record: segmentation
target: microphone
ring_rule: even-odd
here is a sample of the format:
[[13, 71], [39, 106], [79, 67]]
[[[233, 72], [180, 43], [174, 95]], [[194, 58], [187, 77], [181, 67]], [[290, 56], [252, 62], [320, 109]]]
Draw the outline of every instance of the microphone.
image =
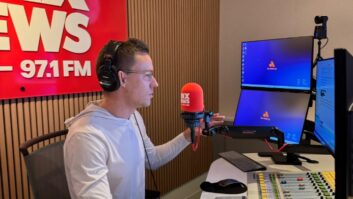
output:
[[181, 90], [181, 109], [182, 111], [181, 116], [184, 120], [188, 128], [189, 127], [191, 131], [191, 141], [194, 145], [195, 141], [195, 127], [199, 127], [200, 125], [200, 119], [204, 118], [204, 109], [203, 94], [203, 90], [201, 86], [199, 84], [191, 82], [184, 85]]

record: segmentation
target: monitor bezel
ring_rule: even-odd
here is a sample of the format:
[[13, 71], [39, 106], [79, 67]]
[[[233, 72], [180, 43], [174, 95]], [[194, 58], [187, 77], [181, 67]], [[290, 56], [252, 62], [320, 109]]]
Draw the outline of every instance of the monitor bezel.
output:
[[[244, 90], [247, 91], [247, 90], [261, 92], [265, 92], [282, 93], [297, 93], [310, 95], [309, 93], [297, 92], [291, 92], [280, 90], [282, 91], [276, 91], [270, 90], [272, 91], [265, 90], [251, 89], [241, 89], [241, 91], [239, 95], [238, 100], [236, 111], [234, 115], [234, 119], [232, 123], [233, 126], [235, 126], [235, 122], [239, 106], [242, 93]], [[304, 131], [305, 121], [308, 115], [310, 100], [310, 96], [307, 97], [309, 98], [307, 103], [305, 117], [303, 123], [302, 129], [299, 142], [297, 143], [289, 143], [287, 144], [294, 145], [300, 145], [302, 141], [303, 133]], [[276, 142], [275, 140], [271, 140], [271, 141]], [[286, 141], [285, 143], [287, 143]]]
[[[335, 69], [335, 87], [340, 89], [335, 89], [335, 176], [336, 198], [346, 198], [349, 196], [353, 196], [353, 164], [352, 166], [353, 156], [352, 152], [353, 146], [353, 139], [352, 112], [348, 110], [350, 105], [353, 101], [353, 64], [353, 56], [345, 49], [334, 49]], [[348, 101], [348, 97], [352, 97], [349, 103]]]
[[[270, 91], [283, 91], [298, 92], [311, 93], [311, 92], [313, 89], [314, 80], [313, 77], [313, 57], [314, 41], [314, 37], [312, 36], [298, 36], [296, 37], [277, 38], [267, 39], [256, 40], [246, 41], [242, 41], [240, 45], [240, 50], [243, 46], [243, 43], [256, 42], [270, 41], [279, 40], [300, 39], [298, 38], [311, 38], [312, 41], [311, 46], [311, 62], [310, 66], [311, 70], [310, 71], [310, 75], [311, 79], [310, 80], [310, 84], [309, 89], [296, 89], [272, 87], [251, 86], [244, 86], [242, 82], [242, 74], [240, 71], [240, 85], [241, 89], [252, 89]], [[243, 67], [242, 63], [242, 59], [240, 59], [240, 67], [240, 68], [242, 72]], [[240, 58], [243, 56], [243, 51], [241, 49], [241, 56]]]
[[[317, 134], [316, 133], [316, 129], [314, 129], [314, 134], [318, 139], [320, 143], [324, 146], [325, 146], [325, 147], [334, 158], [335, 156], [335, 154], [328, 145], [328, 144], [322, 141], [323, 139]], [[330, 58], [329, 58], [318, 60], [317, 64], [322, 61], [328, 61], [333, 60], [334, 62], [334, 57]], [[317, 78], [317, 72], [318, 68], [316, 65], [316, 80]], [[333, 71], [334, 69], [334, 77], [335, 75], [335, 65], [332, 66], [334, 67]], [[315, 116], [316, 114], [316, 110], [317, 110], [315, 105]], [[317, 91], [317, 84], [316, 82], [316, 88], [315, 88]], [[334, 84], [334, 88], [336, 91], [336, 88]], [[316, 101], [316, 95], [315, 97], [315, 103]], [[335, 133], [336, 134], [335, 132], [335, 128], [334, 130], [334, 135]], [[335, 144], [334, 148], [336, 146], [336, 142]], [[335, 107], [335, 103], [334, 101], [334, 105]], [[335, 136], [335, 140], [336, 139], [336, 135]], [[335, 64], [335, 62], [333, 63]], [[336, 124], [335, 125], [336, 127]]]

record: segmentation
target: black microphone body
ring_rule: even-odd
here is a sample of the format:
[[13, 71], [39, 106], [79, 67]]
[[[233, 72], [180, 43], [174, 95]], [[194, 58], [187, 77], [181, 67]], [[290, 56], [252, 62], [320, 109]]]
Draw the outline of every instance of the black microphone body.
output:
[[204, 118], [204, 112], [183, 112], [182, 111], [181, 116], [185, 122], [186, 125], [189, 129], [190, 127], [191, 135], [191, 142], [194, 143], [195, 143], [195, 128], [200, 126], [201, 125], [200, 120]]

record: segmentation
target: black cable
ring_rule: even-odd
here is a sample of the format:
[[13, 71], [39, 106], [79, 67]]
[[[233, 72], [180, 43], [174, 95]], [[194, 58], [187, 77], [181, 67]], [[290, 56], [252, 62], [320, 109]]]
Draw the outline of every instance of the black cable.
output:
[[329, 38], [326, 38], [326, 43], [319, 49], [323, 49], [328, 43], [329, 42]]
[[[139, 124], [136, 117], [135, 113], [133, 114], [138, 128], [139, 130], [140, 135], [141, 137], [145, 152], [148, 162], [149, 166], [150, 169], [149, 169], [152, 176], [153, 181], [156, 191], [158, 191], [159, 193], [159, 191], [155, 178], [154, 173], [153, 173], [149, 158], [146, 148], [144, 140], [142, 134]], [[158, 198], [160, 198], [159, 196]]]
[[[320, 51], [324, 48], [325, 48], [329, 41], [329, 38], [326, 38], [326, 41], [324, 45], [320, 47], [319, 51]], [[314, 68], [316, 66], [318, 61], [321, 57], [320, 58], [317, 56], [314, 61], [313, 66]]]

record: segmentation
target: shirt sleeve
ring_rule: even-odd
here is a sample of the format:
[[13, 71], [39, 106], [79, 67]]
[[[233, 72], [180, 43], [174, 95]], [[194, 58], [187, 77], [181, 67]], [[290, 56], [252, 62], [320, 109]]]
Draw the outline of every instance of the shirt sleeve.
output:
[[112, 197], [107, 177], [108, 169], [106, 164], [108, 156], [107, 150], [102, 139], [98, 136], [87, 133], [76, 133], [65, 143], [64, 150], [64, 155], [65, 167], [71, 198], [76, 199], [88, 199], [105, 198], [110, 199]]
[[181, 133], [173, 139], [166, 143], [161, 145], [155, 146], [147, 135], [143, 120], [140, 114], [136, 111], [135, 113], [137, 120], [138, 124], [140, 127], [147, 154], [151, 165], [151, 169], [150, 166], [149, 167], [147, 156], [145, 159], [145, 163], [146, 167], [153, 170], [157, 169], [167, 163], [173, 159], [183, 150], [191, 143], [184, 137], [183, 133]]

